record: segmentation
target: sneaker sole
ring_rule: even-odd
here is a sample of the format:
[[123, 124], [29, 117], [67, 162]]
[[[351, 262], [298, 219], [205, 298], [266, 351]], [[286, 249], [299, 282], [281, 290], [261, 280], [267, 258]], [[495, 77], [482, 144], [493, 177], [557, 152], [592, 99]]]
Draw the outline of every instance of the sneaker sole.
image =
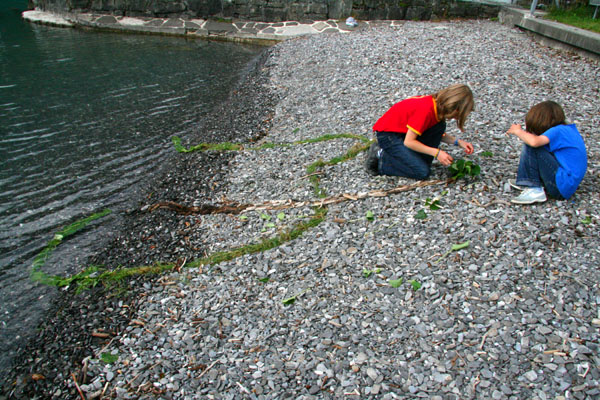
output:
[[377, 166], [378, 162], [376, 155], [377, 148], [378, 146], [376, 141], [370, 147], [367, 152], [367, 156], [364, 163], [365, 168], [370, 175], [375, 176], [379, 175], [378, 168]]
[[524, 205], [528, 205], [536, 203], [542, 203], [548, 200], [546, 199], [538, 199], [526, 201], [523, 200], [511, 199], [511, 203], [516, 204]]

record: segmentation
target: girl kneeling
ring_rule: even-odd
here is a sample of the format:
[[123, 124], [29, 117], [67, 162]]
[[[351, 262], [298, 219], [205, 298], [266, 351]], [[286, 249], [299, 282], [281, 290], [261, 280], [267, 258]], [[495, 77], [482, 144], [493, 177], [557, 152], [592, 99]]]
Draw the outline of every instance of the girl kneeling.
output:
[[464, 149], [466, 154], [470, 154], [474, 151], [472, 144], [445, 133], [447, 120], [456, 119], [459, 130], [464, 131], [464, 122], [474, 107], [473, 95], [470, 88], [463, 84], [455, 84], [431, 95], [408, 98], [393, 105], [373, 126], [378, 142], [371, 145], [365, 164], [367, 171], [373, 175], [385, 175], [400, 176], [422, 180], [428, 178], [430, 174], [430, 167], [434, 158], [439, 160], [441, 164], [448, 166], [452, 164], [453, 160], [452, 156], [439, 148], [440, 142], [451, 143]]

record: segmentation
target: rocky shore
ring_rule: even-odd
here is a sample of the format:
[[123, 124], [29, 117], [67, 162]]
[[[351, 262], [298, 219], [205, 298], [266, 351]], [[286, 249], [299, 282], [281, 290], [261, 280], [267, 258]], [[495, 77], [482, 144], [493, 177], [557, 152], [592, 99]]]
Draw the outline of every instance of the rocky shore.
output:
[[[491, 21], [384, 23], [345, 34], [326, 34], [289, 40], [268, 49], [228, 102], [198, 132], [197, 141], [243, 143], [238, 151], [201, 151], [175, 155], [136, 209], [123, 216], [123, 225], [109, 248], [90, 261], [116, 268], [172, 261], [181, 267], [164, 275], [131, 278], [125, 292], [97, 287], [80, 295], [66, 291], [41, 329], [39, 337], [24, 350], [2, 392], [5, 398], [283, 399], [375, 398], [488, 399], [592, 399], [600, 397], [600, 293], [598, 280], [600, 265], [600, 116], [598, 107], [600, 64], [572, 54], [540, 46], [523, 33]], [[373, 123], [391, 104], [408, 96], [431, 93], [454, 82], [469, 83], [476, 96], [476, 108], [461, 134], [451, 122], [450, 131], [475, 144], [475, 155], [466, 157], [454, 148], [447, 148], [455, 158], [465, 158], [481, 166], [480, 176], [448, 183], [448, 170], [436, 163], [428, 186], [418, 186], [409, 179], [368, 176], [362, 165], [364, 153], [347, 152], [363, 148]], [[588, 149], [588, 173], [573, 199], [521, 207], [508, 203], [514, 194], [506, 182], [515, 176], [521, 144], [504, 134], [512, 122], [521, 122], [529, 106], [548, 98], [559, 102], [583, 135]], [[235, 214], [181, 214], [151, 205], [168, 201], [191, 207], [226, 204], [264, 205]], [[195, 260], [252, 244], [263, 245], [263, 251], [246, 251], [217, 263], [188, 268]], [[318, 208], [315, 202], [334, 197], [341, 201]], [[438, 199], [442, 209], [432, 210], [426, 200]], [[266, 250], [266, 240], [277, 237], [279, 241]], [[186, 138], [185, 146], [195, 145], [194, 138]], [[301, 236], [288, 234], [303, 227]], [[406, 190], [391, 195], [398, 186]]]

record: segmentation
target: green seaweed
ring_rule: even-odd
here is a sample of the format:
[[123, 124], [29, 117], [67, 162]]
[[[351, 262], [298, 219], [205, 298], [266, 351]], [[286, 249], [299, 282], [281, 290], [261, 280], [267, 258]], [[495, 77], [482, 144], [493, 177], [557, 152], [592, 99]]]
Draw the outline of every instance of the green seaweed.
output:
[[64, 239], [70, 236], [84, 228], [93, 221], [101, 218], [111, 213], [111, 210], [106, 209], [102, 211], [94, 214], [90, 216], [74, 222], [55, 234], [45, 247], [34, 259], [30, 274], [30, 278], [35, 282], [43, 283], [43, 284], [55, 286], [64, 286], [63, 282], [64, 278], [49, 275], [42, 271], [42, 269], [46, 262], [58, 245], [60, 245]]

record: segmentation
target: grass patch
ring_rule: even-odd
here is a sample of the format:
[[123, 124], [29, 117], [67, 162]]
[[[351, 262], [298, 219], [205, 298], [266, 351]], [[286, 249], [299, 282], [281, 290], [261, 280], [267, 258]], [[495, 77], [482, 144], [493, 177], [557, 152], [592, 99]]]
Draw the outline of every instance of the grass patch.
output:
[[544, 18], [550, 20], [562, 23], [579, 28], [595, 32], [600, 34], [600, 18], [594, 19], [593, 18], [595, 7], [587, 5], [579, 6], [565, 9], [553, 7], [550, 8]]

